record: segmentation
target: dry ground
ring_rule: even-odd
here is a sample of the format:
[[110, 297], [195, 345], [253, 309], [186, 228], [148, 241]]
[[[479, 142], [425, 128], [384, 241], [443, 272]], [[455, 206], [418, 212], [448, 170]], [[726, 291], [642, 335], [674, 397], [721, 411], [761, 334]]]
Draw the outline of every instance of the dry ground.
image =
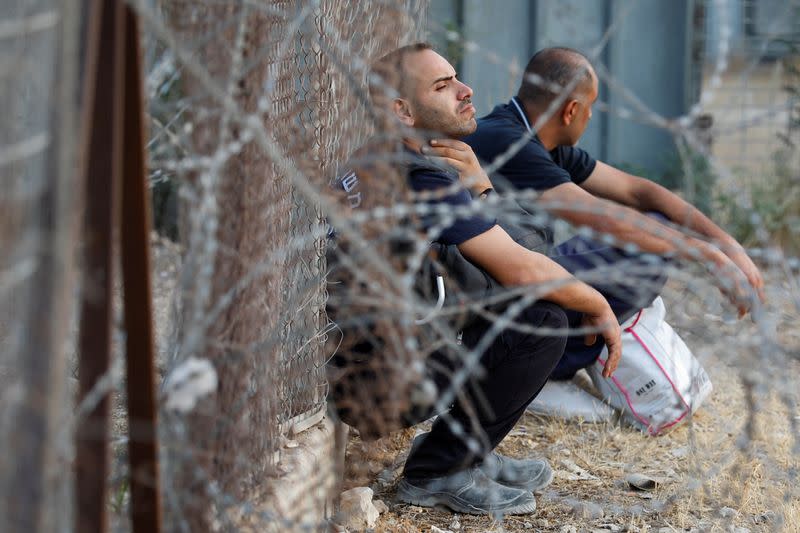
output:
[[[800, 368], [800, 338], [797, 275], [773, 269], [769, 274], [769, 296], [766, 337], [759, 336], [756, 325], [748, 319], [737, 321], [723, 318], [724, 312], [711, 287], [682, 288], [674, 282], [665, 296], [671, 322], [705, 365], [714, 384], [714, 392], [691, 422], [655, 439], [629, 428], [612, 425], [582, 424], [525, 415], [501, 446], [499, 451], [517, 457], [533, 455], [548, 458], [556, 471], [556, 480], [537, 499], [539, 508], [534, 515], [508, 518], [499, 523], [489, 519], [395, 503], [395, 488], [413, 429], [367, 445], [354, 436], [348, 445], [345, 488], [367, 485], [390, 507], [381, 517], [375, 531], [431, 531], [431, 526], [453, 531], [550, 531], [571, 532], [594, 531], [800, 531], [800, 492], [797, 488], [797, 475], [800, 464], [800, 439], [797, 432], [800, 412], [796, 407]], [[592, 502], [601, 505], [605, 515], [597, 520], [576, 517], [569, 502], [576, 500]], [[658, 479], [660, 483], [654, 491], [633, 491], [623, 479], [632, 472]], [[770, 344], [765, 338], [777, 339], [778, 344]], [[699, 293], [712, 299], [701, 301]], [[796, 402], [792, 408], [782, 402]]]

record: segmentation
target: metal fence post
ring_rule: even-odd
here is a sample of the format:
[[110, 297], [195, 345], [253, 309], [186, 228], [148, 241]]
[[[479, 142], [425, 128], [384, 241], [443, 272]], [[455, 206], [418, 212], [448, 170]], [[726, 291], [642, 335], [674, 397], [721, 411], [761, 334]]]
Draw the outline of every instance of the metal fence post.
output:
[[139, 24], [135, 14], [130, 7], [125, 7], [125, 87], [123, 185], [123, 199], [121, 225], [121, 246], [125, 309], [127, 397], [129, 428], [129, 448], [132, 526], [134, 532], [153, 533], [160, 531], [161, 514], [158, 467], [154, 340], [152, 317], [151, 264], [149, 241], [151, 217], [145, 170], [145, 149], [143, 115], [142, 64], [139, 40]]

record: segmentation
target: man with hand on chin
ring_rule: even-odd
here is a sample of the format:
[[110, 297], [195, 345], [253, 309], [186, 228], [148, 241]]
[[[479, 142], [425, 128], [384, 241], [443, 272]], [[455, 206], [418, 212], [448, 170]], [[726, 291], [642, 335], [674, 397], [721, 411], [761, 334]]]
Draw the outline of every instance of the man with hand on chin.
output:
[[[463, 183], [476, 195], [491, 195], [491, 184], [469, 146], [454, 139], [470, 134], [476, 127], [475, 110], [471, 103], [472, 90], [458, 79], [452, 66], [424, 42], [397, 49], [374, 63], [370, 89], [373, 101], [390, 122], [406, 130], [400, 151], [409, 187], [426, 202], [452, 207], [460, 213], [452, 219], [425, 219], [425, 227], [440, 244], [455, 245], [463, 256], [505, 287], [533, 285], [554, 287], [514, 317], [515, 322], [530, 327], [526, 330], [511, 327], [498, 335], [480, 355], [481, 371], [462, 386], [446, 415], [438, 417], [430, 432], [415, 438], [397, 492], [400, 501], [423, 506], [445, 505], [455, 511], [469, 513], [510, 514], [528, 513], [536, 509], [533, 493], [551, 481], [553, 472], [545, 460], [506, 458], [492, 451], [514, 426], [530, 402], [537, 395], [563, 353], [567, 335], [565, 309], [581, 313], [583, 324], [600, 335], [587, 335], [590, 344], [599, 336], [609, 349], [606, 376], [612, 375], [620, 356], [620, 329], [611, 307], [599, 292], [570, 275], [565, 269], [547, 257], [518, 245], [496, 221], [468, 209], [475, 201]], [[449, 381], [462, 362], [434, 354], [429, 359], [431, 373], [440, 393], [453, 386]], [[355, 210], [363, 206], [371, 190], [358, 180], [359, 169], [352, 170], [339, 181]], [[480, 316], [462, 331], [462, 345], [473, 350], [493, 324]], [[530, 328], [547, 331], [546, 335], [530, 333]], [[339, 317], [346, 318], [346, 309], [338, 309]], [[419, 140], [436, 136], [429, 144]], [[370, 153], [373, 161], [381, 156]]]

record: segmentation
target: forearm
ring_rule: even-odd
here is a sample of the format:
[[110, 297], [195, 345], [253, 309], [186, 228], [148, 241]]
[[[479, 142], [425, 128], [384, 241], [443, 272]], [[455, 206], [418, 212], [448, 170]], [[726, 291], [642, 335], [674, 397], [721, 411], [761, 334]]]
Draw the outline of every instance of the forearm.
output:
[[541, 298], [557, 304], [567, 309], [593, 314], [598, 314], [609, 305], [603, 296], [595, 289], [571, 275], [567, 270], [547, 256], [524, 249], [524, 253], [520, 258], [510, 259], [501, 273], [496, 274], [499, 282], [505, 286], [534, 286], [542, 288]]
[[576, 279], [565, 269], [547, 256], [527, 249], [512, 240], [500, 226], [496, 225], [489, 230], [458, 245], [459, 250], [464, 256], [487, 273], [504, 286], [533, 286], [542, 290], [539, 296], [569, 309], [596, 314], [608, 308], [608, 304], [599, 292]]
[[656, 211], [667, 217], [670, 221], [706, 238], [712, 242], [717, 243], [725, 253], [729, 254], [733, 251], [743, 250], [738, 242], [698, 209], [674, 193], [655, 183], [647, 182], [647, 186], [643, 188], [637, 195], [639, 211]]
[[635, 209], [600, 199], [592, 199], [584, 202], [574, 202], [567, 208], [562, 200], [550, 201], [541, 204], [546, 210], [578, 226], [586, 226], [600, 233], [613, 236], [619, 243], [636, 245], [640, 250], [660, 255], [671, 255], [692, 260], [712, 261], [717, 264], [722, 260], [718, 249], [701, 240], [689, 236], [654, 219], [643, 214]]

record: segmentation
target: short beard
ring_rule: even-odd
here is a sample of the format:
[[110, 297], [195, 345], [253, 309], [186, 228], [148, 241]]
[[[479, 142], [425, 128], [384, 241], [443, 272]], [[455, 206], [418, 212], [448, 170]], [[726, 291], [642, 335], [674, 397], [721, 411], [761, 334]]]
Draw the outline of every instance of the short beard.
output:
[[440, 133], [448, 137], [457, 139], [473, 133], [477, 127], [477, 123], [474, 116], [471, 118], [462, 122], [458, 122], [453, 119], [452, 115], [449, 116], [436, 109], [427, 107], [415, 102], [414, 107], [417, 115], [417, 119], [415, 123], [415, 128], [424, 130], [433, 133]]

